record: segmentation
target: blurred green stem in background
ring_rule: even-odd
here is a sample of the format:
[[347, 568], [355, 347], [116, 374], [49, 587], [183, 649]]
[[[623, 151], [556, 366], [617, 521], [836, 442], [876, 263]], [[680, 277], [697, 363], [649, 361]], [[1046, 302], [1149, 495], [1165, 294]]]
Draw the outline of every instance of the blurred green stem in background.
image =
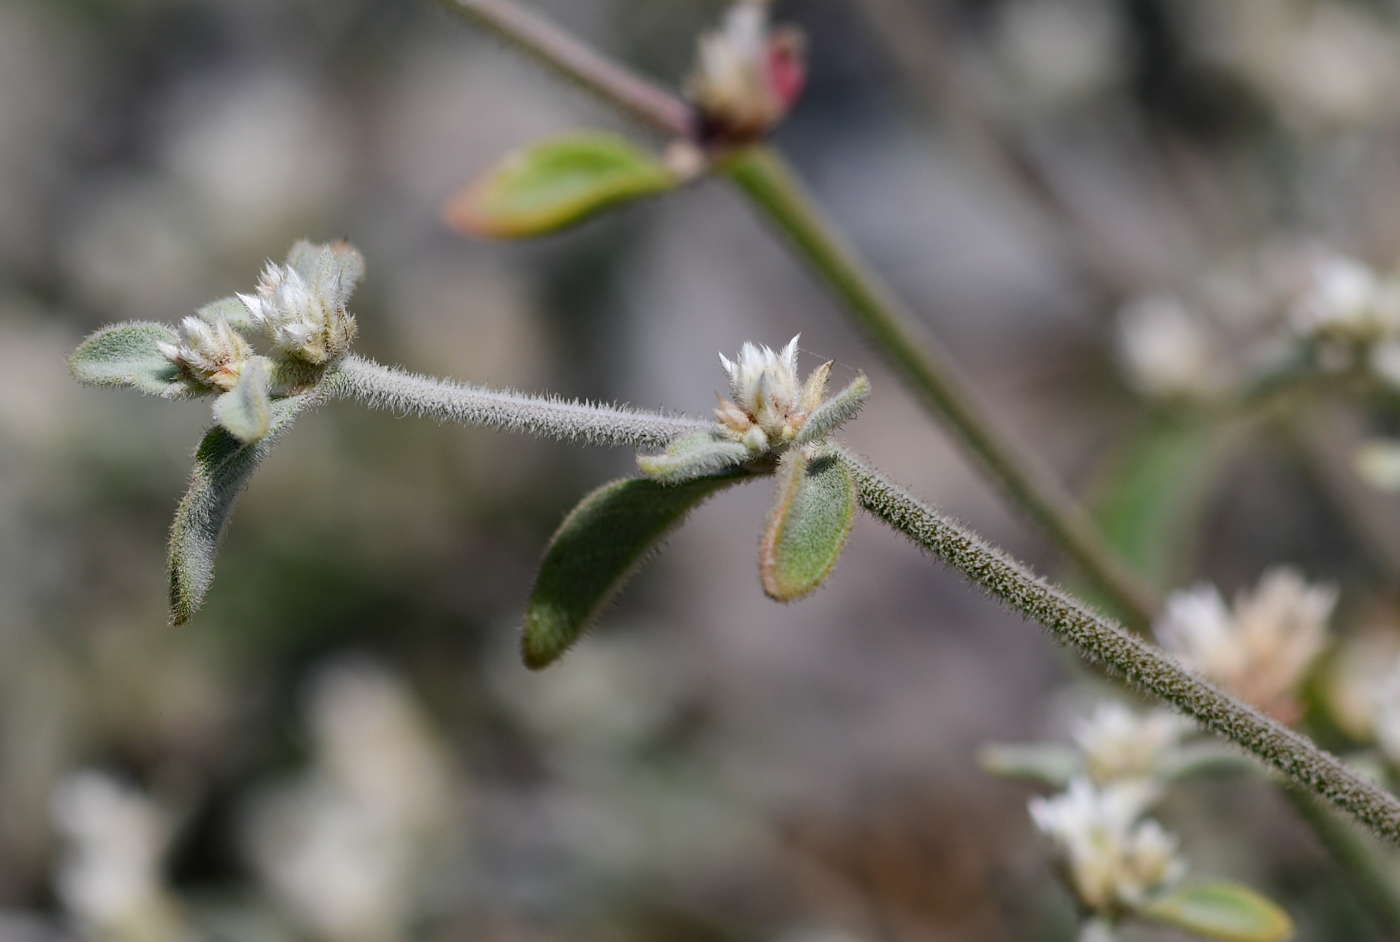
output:
[[[1120, 560], [1082, 507], [1045, 464], [979, 405], [950, 355], [928, 332], [822, 213], [783, 160], [766, 145], [735, 150], [719, 161], [720, 167], [822, 277], [866, 335], [909, 382], [929, 409], [942, 417], [1003, 490], [1038, 523], [1135, 627], [1148, 626], [1160, 605], [1152, 590]], [[448, 6], [585, 89], [607, 100], [670, 139], [691, 137], [690, 107], [671, 93], [598, 54], [550, 24], [507, 0], [442, 0]]]

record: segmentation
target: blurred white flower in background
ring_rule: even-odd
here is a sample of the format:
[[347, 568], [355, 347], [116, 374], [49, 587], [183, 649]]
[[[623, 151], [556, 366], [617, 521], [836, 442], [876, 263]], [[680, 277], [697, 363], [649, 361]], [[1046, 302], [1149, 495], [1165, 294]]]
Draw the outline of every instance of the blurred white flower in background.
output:
[[1117, 781], [1150, 779], [1157, 773], [1163, 760], [1195, 728], [1191, 720], [1161, 708], [1139, 713], [1117, 701], [1106, 701], [1098, 704], [1090, 717], [1077, 721], [1072, 728], [1073, 739], [1083, 753], [1090, 778], [1098, 784]]
[[257, 870], [297, 926], [328, 942], [383, 942], [402, 938], [413, 917], [428, 869], [455, 841], [457, 818], [452, 775], [442, 747], [401, 682], [371, 661], [350, 658], [325, 667], [310, 687], [307, 710], [314, 746], [314, 765], [300, 781], [266, 791], [252, 804], [246, 838]]
[[1327, 254], [1315, 260], [1307, 288], [1293, 305], [1289, 316], [1294, 327], [1301, 336], [1359, 342], [1374, 341], [1400, 330], [1400, 286], [1380, 277], [1365, 264], [1345, 256]]
[[1154, 398], [1205, 398], [1221, 392], [1225, 386], [1225, 370], [1218, 344], [1200, 320], [1177, 298], [1164, 295], [1151, 295], [1131, 302], [1120, 311], [1117, 322], [1118, 344], [1128, 379], [1139, 392]]
[[1300, 719], [1296, 691], [1328, 640], [1328, 623], [1339, 594], [1334, 586], [1308, 584], [1297, 571], [1284, 566], [1264, 573], [1255, 591], [1238, 593], [1232, 612], [1215, 586], [1204, 584], [1172, 594], [1153, 628], [1161, 644], [1184, 664], [1234, 694], [1288, 724]]
[[67, 843], [56, 874], [55, 885], [60, 900], [87, 936], [108, 942], [171, 942], [183, 935], [175, 906], [162, 878], [162, 861], [171, 837], [171, 822], [148, 797], [104, 774], [92, 771], [77, 773], [59, 782], [52, 791], [51, 817]]
[[1034, 798], [1028, 805], [1037, 828], [1050, 837], [1065, 859], [1076, 894], [1090, 908], [1098, 912], [1141, 903], [1148, 894], [1179, 880], [1185, 874], [1185, 864], [1176, 855], [1178, 841], [1153, 820], [1140, 820], [1144, 810], [1156, 797], [1155, 788], [1143, 782], [1123, 783], [1098, 788], [1086, 779], [1072, 780], [1067, 791], [1051, 798]]

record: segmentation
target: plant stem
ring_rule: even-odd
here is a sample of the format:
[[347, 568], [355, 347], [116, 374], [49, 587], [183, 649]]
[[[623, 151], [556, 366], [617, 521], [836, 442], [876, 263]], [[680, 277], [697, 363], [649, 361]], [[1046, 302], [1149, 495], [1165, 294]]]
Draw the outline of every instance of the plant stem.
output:
[[1400, 895], [1390, 874], [1386, 872], [1373, 847], [1345, 821], [1341, 820], [1310, 792], [1291, 782], [1284, 781], [1283, 788], [1302, 818], [1308, 823], [1323, 846], [1342, 870], [1348, 886], [1369, 909], [1384, 934], [1400, 938]]
[[1400, 800], [1363, 778], [1301, 734], [1287, 728], [1192, 673], [1157, 648], [1064, 592], [959, 524], [928, 507], [844, 449], [832, 447], [855, 478], [860, 502], [868, 511], [959, 571], [1003, 603], [1047, 627], [1058, 641], [1075, 645], [1084, 655], [1144, 689], [1173, 704], [1205, 726], [1249, 751], [1294, 781], [1345, 810], [1376, 833], [1393, 841], [1400, 840]]
[[[1148, 624], [1160, 607], [1155, 595], [1114, 553], [1080, 505], [1048, 469], [976, 403], [953, 359], [927, 332], [819, 210], [775, 152], [761, 145], [729, 154], [721, 163], [732, 179], [787, 237], [831, 288], [866, 334], [913, 386], [927, 406], [942, 417], [991, 474], [1003, 491], [1029, 514], [1136, 626]], [[556, 71], [655, 129], [676, 136], [688, 136], [691, 126], [689, 106], [677, 97], [603, 57], [544, 20], [507, 0], [443, 0], [447, 5]]]
[[351, 355], [340, 361], [326, 377], [321, 387], [326, 398], [354, 399], [372, 408], [433, 418], [441, 421], [582, 443], [661, 449], [680, 436], [715, 429], [715, 423], [694, 418], [653, 413], [488, 388], [427, 377]]
[[668, 91], [581, 43], [551, 23], [506, 0], [441, 0], [444, 5], [526, 53], [561, 76], [625, 111], [635, 119], [669, 137], [688, 137], [692, 129], [693, 113], [689, 105]]
[[1043, 463], [990, 415], [969, 392], [970, 387], [950, 353], [920, 326], [912, 312], [896, 297], [822, 213], [778, 154], [760, 145], [734, 155], [724, 165], [730, 177], [784, 234], [844, 303], [854, 319], [920, 395], [927, 407], [941, 416], [1007, 494], [1024, 509], [1137, 624], [1149, 623], [1159, 606], [1153, 593], [1110, 549], [1090, 517]]

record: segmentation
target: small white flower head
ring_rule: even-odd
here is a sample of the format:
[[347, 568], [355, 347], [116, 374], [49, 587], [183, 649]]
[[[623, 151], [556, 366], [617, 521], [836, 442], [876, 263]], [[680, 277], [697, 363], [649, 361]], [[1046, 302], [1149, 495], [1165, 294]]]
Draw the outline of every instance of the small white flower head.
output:
[[723, 400], [715, 412], [722, 424], [755, 455], [783, 445], [796, 438], [807, 418], [824, 401], [832, 364], [828, 361], [814, 370], [804, 385], [799, 383], [796, 363], [799, 334], [777, 353], [769, 347], [745, 343], [733, 362], [720, 353], [721, 363], [728, 376], [733, 401]]
[[1297, 571], [1283, 566], [1265, 573], [1254, 593], [1239, 593], [1232, 613], [1215, 587], [1201, 584], [1188, 591], [1173, 593], [1154, 629], [1159, 641], [1187, 666], [1286, 724], [1300, 720], [1297, 689], [1327, 642], [1328, 623], [1339, 594], [1334, 586], [1308, 584]]
[[1074, 740], [1084, 755], [1089, 776], [1096, 784], [1152, 778], [1160, 768], [1163, 758], [1170, 753], [1193, 728], [1191, 722], [1178, 714], [1158, 709], [1139, 714], [1120, 702], [1106, 701], [1098, 704], [1092, 715], [1075, 723], [1072, 732]]
[[363, 258], [355, 248], [343, 242], [317, 246], [303, 240], [293, 247], [285, 264], [268, 263], [255, 294], [238, 296], [267, 338], [278, 351], [316, 365], [325, 364], [345, 353], [356, 332], [356, 323], [345, 306], [364, 270]]
[[789, 29], [769, 29], [769, 0], [737, 0], [728, 11], [721, 29], [704, 34], [699, 41], [696, 67], [685, 88], [700, 113], [701, 126], [697, 130], [701, 143], [737, 144], [760, 139], [785, 116], [802, 92], [806, 80], [804, 43], [800, 33]]
[[61, 902], [95, 938], [160, 938], [156, 930], [164, 927], [169, 918], [169, 902], [161, 874], [161, 865], [171, 834], [168, 820], [148, 798], [106, 775], [95, 772], [82, 772], [59, 781], [52, 794], [51, 817], [68, 844], [57, 871], [56, 886]]
[[1111, 785], [1100, 789], [1084, 778], [1072, 781], [1067, 791], [1054, 797], [1032, 799], [1028, 806], [1036, 827], [1051, 839], [1064, 858], [1074, 890], [1086, 907], [1099, 912], [1138, 905], [1150, 894], [1181, 879], [1186, 865], [1177, 855], [1178, 839], [1164, 831], [1157, 822], [1138, 820], [1156, 795], [1153, 789], [1141, 782]]
[[1154, 294], [1128, 304], [1118, 315], [1117, 337], [1122, 359], [1129, 381], [1142, 394], [1156, 398], [1202, 398], [1220, 392], [1224, 385], [1221, 358], [1212, 337], [1178, 298]]
[[200, 385], [224, 391], [230, 390], [236, 385], [244, 367], [253, 354], [248, 342], [232, 328], [226, 319], [220, 318], [211, 322], [197, 316], [187, 316], [180, 322], [178, 343], [157, 343], [158, 350]]
[[1380, 278], [1368, 267], [1355, 259], [1338, 255], [1326, 255], [1315, 261], [1308, 287], [1293, 305], [1290, 316], [1293, 327], [1302, 337], [1347, 342], [1371, 342], [1400, 330], [1400, 291], [1390, 280]]

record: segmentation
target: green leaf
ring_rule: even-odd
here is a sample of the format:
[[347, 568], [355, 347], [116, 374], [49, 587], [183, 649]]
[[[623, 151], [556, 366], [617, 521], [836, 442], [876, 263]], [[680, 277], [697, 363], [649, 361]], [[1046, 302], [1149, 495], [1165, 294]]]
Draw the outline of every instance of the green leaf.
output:
[[674, 484], [704, 476], [718, 474], [732, 469], [751, 457], [745, 446], [718, 433], [702, 432], [680, 438], [674, 442], [661, 455], [640, 455], [637, 460], [640, 469], [649, 477], [663, 483]]
[[269, 433], [254, 445], [241, 442], [221, 426], [214, 427], [206, 434], [197, 451], [190, 489], [180, 503], [172, 526], [169, 558], [172, 625], [184, 624], [197, 612], [212, 581], [215, 559], [235, 503], [257, 466], [270, 452], [276, 441], [307, 403], [307, 397], [299, 396], [272, 402]]
[[760, 573], [765, 592], [777, 601], [792, 601], [811, 593], [826, 579], [838, 560], [853, 522], [856, 503], [856, 489], [850, 474], [838, 460], [830, 456], [809, 457], [804, 450], [794, 448], [785, 453], [779, 465], [775, 502], [761, 546]]
[[1180, 746], [1164, 755], [1159, 773], [1165, 781], [1174, 782], [1200, 775], [1236, 775], [1259, 773], [1262, 768], [1258, 760], [1220, 742], [1207, 741]]
[[147, 322], [128, 322], [103, 328], [86, 338], [69, 358], [69, 367], [76, 379], [88, 385], [133, 387], [145, 393], [166, 398], [183, 398], [207, 393], [157, 348], [159, 343], [178, 344], [177, 333], [164, 325]]
[[267, 372], [262, 357], [254, 357], [246, 363], [234, 389], [220, 396], [213, 406], [214, 417], [219, 424], [236, 438], [245, 443], [253, 443], [263, 438], [269, 431], [271, 419], [271, 402], [269, 393]]
[[525, 616], [522, 643], [525, 664], [532, 669], [541, 669], [556, 660], [588, 629], [640, 565], [678, 528], [690, 511], [718, 491], [747, 479], [748, 474], [739, 473], [722, 477], [707, 477], [669, 486], [645, 478], [616, 481], [591, 493], [566, 517], [546, 549]]
[[862, 373], [842, 391], [829, 399], [811, 413], [807, 418], [794, 441], [795, 446], [805, 445], [824, 437], [853, 418], [863, 406], [870, 393], [870, 383]]
[[1084, 762], [1077, 751], [1067, 746], [1051, 743], [1017, 745], [992, 743], [983, 746], [977, 753], [978, 762], [984, 770], [996, 776], [1040, 783], [1058, 789], [1067, 787], [1072, 778], [1084, 774]]
[[1147, 903], [1136, 911], [1142, 918], [1183, 929], [1201, 936], [1226, 942], [1282, 942], [1293, 937], [1295, 930], [1290, 916], [1271, 900], [1245, 887], [1223, 882], [1178, 889]]
[[221, 320], [225, 321], [235, 330], [243, 334], [258, 333], [260, 329], [258, 325], [252, 318], [246, 306], [238, 297], [232, 296], [217, 300], [201, 307], [197, 313], [200, 318], [212, 324], [216, 324]]
[[625, 201], [665, 192], [675, 187], [679, 181], [663, 162], [616, 135], [594, 132], [579, 132], [527, 146], [509, 155], [451, 200], [444, 213], [451, 226], [470, 235], [501, 239], [524, 238], [546, 234], [577, 223], [599, 211]]

